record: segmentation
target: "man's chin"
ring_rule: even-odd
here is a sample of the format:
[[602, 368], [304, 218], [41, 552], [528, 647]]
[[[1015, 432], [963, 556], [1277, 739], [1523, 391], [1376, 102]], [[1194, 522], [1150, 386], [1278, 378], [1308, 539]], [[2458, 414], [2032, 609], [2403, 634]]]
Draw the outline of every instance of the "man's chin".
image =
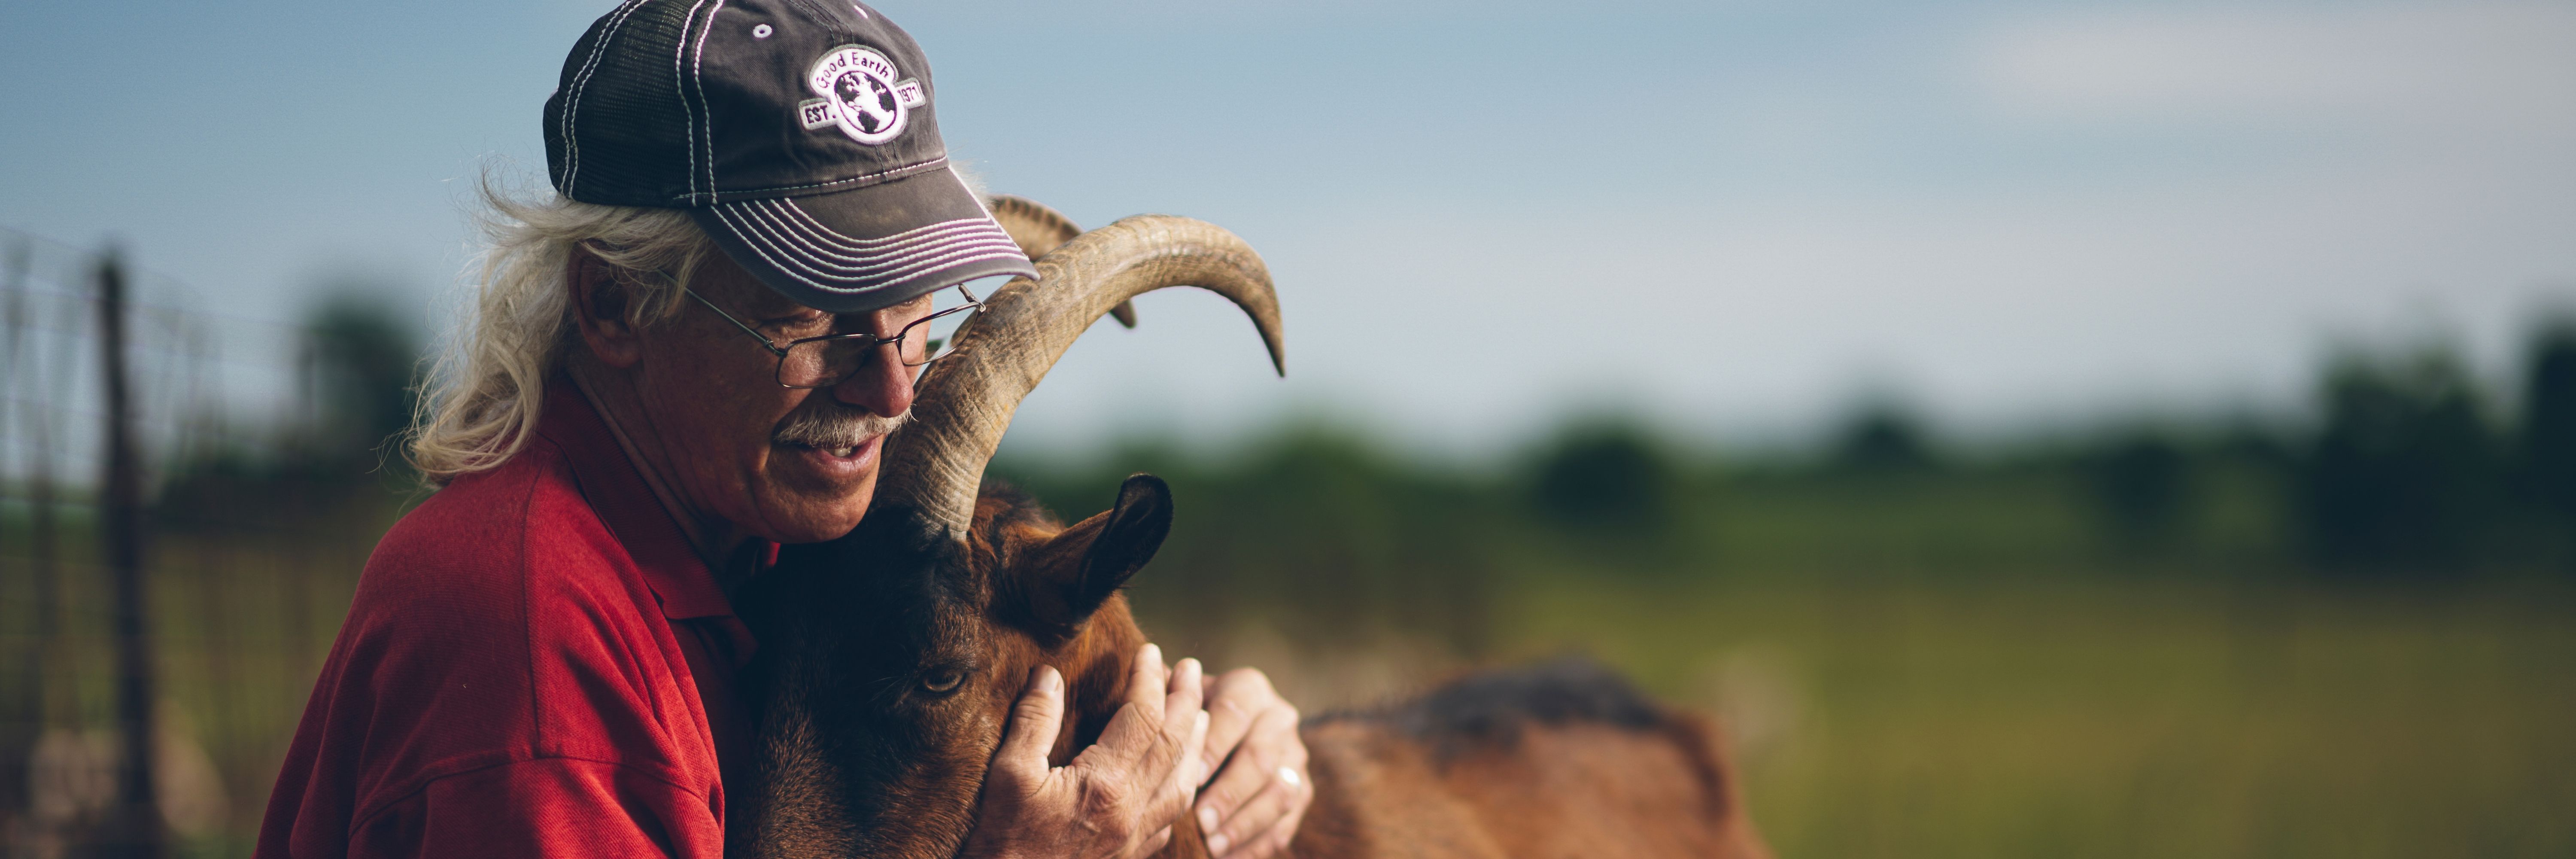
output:
[[[767, 538], [784, 543], [819, 542], [838, 538], [855, 528], [870, 507], [878, 474], [874, 448], [878, 442], [871, 441], [858, 457], [831, 457], [829, 453], [782, 445], [777, 452], [797, 455], [784, 464], [773, 459], [766, 496], [760, 505], [767, 513]], [[816, 456], [836, 460], [816, 469]], [[850, 458], [866, 460], [851, 468]]]
[[789, 544], [823, 542], [843, 537], [858, 525], [867, 509], [867, 498], [864, 494], [854, 502], [819, 502], [798, 504], [792, 509], [770, 517], [769, 533], [762, 536], [775, 541]]

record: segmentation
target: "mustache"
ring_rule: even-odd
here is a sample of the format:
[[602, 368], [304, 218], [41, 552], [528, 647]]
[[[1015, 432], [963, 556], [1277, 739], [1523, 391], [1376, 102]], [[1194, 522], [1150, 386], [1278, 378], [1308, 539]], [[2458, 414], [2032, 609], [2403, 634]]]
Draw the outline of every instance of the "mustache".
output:
[[909, 422], [910, 410], [890, 417], [856, 409], [828, 408], [802, 411], [791, 415], [773, 434], [773, 442], [828, 449], [853, 447], [871, 438], [890, 434]]

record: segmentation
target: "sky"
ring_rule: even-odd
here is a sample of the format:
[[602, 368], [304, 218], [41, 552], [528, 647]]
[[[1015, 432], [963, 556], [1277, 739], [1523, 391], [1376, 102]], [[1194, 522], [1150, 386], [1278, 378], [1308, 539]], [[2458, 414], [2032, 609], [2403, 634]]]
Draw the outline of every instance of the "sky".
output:
[[[2541, 312], [2576, 298], [2576, 16], [2570, 2], [1901, 3], [1872, 0], [1542, 3], [882, 1], [930, 55], [944, 137], [990, 189], [1041, 199], [1091, 226], [1143, 211], [1195, 216], [1235, 229], [1271, 263], [1288, 321], [1288, 378], [1272, 378], [1249, 328], [1219, 298], [1186, 289], [1146, 297], [1135, 332], [1104, 325], [1085, 337], [1025, 408], [1011, 444], [1076, 450], [1134, 433], [1217, 441], [1299, 422], [1347, 423], [1432, 455], [1509, 449], [1578, 414], [1632, 410], [1681, 435], [1747, 444], [1797, 443], [1871, 396], [1897, 396], [1963, 437], [2161, 414], [2294, 413], [2338, 344], [2451, 342], [2500, 383]], [[229, 321], [244, 364], [287, 348], [281, 335], [326, 283], [378, 283], [427, 327], [444, 326], [470, 256], [472, 187], [483, 170], [543, 186], [539, 114], [566, 51], [606, 2], [359, 3], [264, 0], [219, 4], [18, 0], [0, 53], [0, 224], [88, 247], [111, 239], [179, 288], [169, 299]], [[251, 380], [238, 396], [253, 411], [283, 393]]]

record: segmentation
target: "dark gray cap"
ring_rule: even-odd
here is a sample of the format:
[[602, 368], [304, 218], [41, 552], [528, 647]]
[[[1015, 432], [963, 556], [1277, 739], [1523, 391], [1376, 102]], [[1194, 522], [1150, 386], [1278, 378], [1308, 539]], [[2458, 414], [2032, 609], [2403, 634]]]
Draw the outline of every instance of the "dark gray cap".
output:
[[735, 263], [799, 304], [839, 314], [877, 309], [975, 278], [1010, 274], [1036, 276], [1033, 266], [950, 167], [937, 127], [929, 66], [911, 37], [870, 7], [844, 0], [629, 0], [594, 23], [566, 59], [558, 88], [545, 105], [545, 131], [550, 177], [559, 194], [596, 204], [685, 208]]

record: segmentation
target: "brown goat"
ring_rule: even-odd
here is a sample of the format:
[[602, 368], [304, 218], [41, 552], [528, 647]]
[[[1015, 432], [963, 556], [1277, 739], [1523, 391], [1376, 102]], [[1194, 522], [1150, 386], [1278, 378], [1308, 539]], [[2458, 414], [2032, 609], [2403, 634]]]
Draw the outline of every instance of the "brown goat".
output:
[[[762, 857], [950, 858], [969, 832], [985, 773], [1024, 680], [1036, 665], [1053, 665], [1067, 678], [1069, 731], [1061, 732], [1051, 759], [1060, 765], [1097, 739], [1120, 705], [1132, 658], [1145, 640], [1118, 590], [1156, 553], [1172, 523], [1171, 493], [1161, 480], [1141, 474], [1126, 481], [1113, 510], [1065, 527], [1016, 492], [981, 487], [981, 475], [1018, 404], [1083, 330], [1144, 291], [1189, 284], [1219, 293], [1243, 308], [1284, 372], [1279, 311], [1264, 264], [1238, 237], [1200, 221], [1140, 215], [1076, 237], [1071, 222], [1033, 202], [1004, 198], [992, 209], [1036, 260], [1040, 276], [1006, 283], [960, 331], [954, 355], [928, 369], [908, 427], [888, 441], [872, 511], [850, 535], [828, 543], [791, 547], [735, 600], [761, 645], [744, 677], [759, 719], [753, 779], [729, 792], [729, 853]], [[1312, 719], [1302, 728], [1317, 796], [1291, 849], [1303, 857], [1764, 856], [1709, 727], [1696, 718], [1663, 710], [1598, 668], [1564, 665], [1468, 679], [1391, 710]], [[1204, 840], [1185, 822], [1166, 855], [1204, 857]]]
[[[982, 776], [1023, 680], [1037, 664], [1053, 665], [1068, 679], [1068, 723], [1050, 759], [1059, 766], [1098, 737], [1123, 700], [1131, 657], [1146, 640], [1118, 590], [1155, 552], [1171, 525], [1171, 499], [1162, 480], [1140, 474], [1126, 481], [1115, 509], [1066, 528], [1008, 488], [989, 487], [979, 500], [967, 556], [918, 568], [924, 576], [877, 576], [892, 556], [871, 538], [796, 549], [781, 564], [806, 587], [829, 581], [831, 605], [864, 609], [839, 621], [866, 632], [829, 656], [836, 674], [870, 679], [831, 702], [811, 701], [819, 723], [772, 735], [768, 798], [759, 811], [759, 855], [949, 856], [963, 842]], [[1746, 815], [1729, 768], [1704, 720], [1658, 707], [1614, 676], [1586, 662], [1469, 677], [1395, 708], [1311, 719], [1302, 727], [1317, 796], [1290, 850], [1298, 857], [1767, 857]], [[1183, 823], [1165, 857], [1206, 856], [1195, 825]]]

